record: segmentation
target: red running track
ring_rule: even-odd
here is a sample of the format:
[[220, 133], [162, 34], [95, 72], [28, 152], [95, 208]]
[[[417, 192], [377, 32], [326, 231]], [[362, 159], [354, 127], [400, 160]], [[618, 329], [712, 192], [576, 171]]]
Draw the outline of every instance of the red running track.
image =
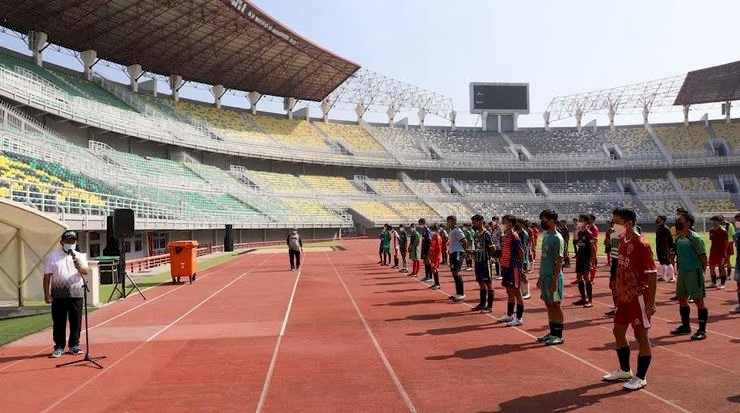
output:
[[[247, 255], [203, 272], [195, 285], [162, 285], [147, 291], [148, 302], [133, 297], [91, 313], [92, 355], [107, 354], [104, 371], [83, 366], [54, 369], [56, 363], [73, 359], [69, 354], [58, 360], [47, 359], [51, 332], [45, 331], [0, 348], [0, 403], [3, 412], [64, 411], [72, 409], [88, 412], [250, 412], [346, 412], [444, 412], [509, 412], [582, 411], [621, 412], [633, 409], [655, 412], [737, 412], [740, 408], [740, 392], [737, 388], [740, 370], [738, 317], [727, 314], [734, 305], [735, 288], [707, 292], [710, 312], [709, 339], [692, 343], [687, 338], [668, 335], [678, 317], [677, 305], [669, 300], [673, 285], [659, 283], [658, 308], [651, 334], [654, 346], [648, 389], [634, 393], [623, 392], [619, 384], [600, 383], [600, 375], [617, 367], [610, 321], [602, 316], [611, 303], [604, 266], [597, 279], [594, 309], [566, 307], [565, 345], [551, 349], [533, 342], [546, 329], [546, 312], [534, 289], [534, 298], [526, 302], [525, 325], [518, 329], [497, 325], [492, 317], [468, 311], [474, 302], [455, 304], [446, 299], [453, 286], [448, 269], [442, 269], [443, 290], [429, 291], [426, 284], [376, 264], [376, 240], [344, 241], [347, 250], [326, 253], [308, 252], [301, 273], [286, 271], [287, 257], [280, 255]], [[493, 317], [505, 310], [505, 292], [497, 286]], [[469, 297], [478, 296], [472, 272], [463, 272]], [[566, 288], [567, 305], [576, 288]]]

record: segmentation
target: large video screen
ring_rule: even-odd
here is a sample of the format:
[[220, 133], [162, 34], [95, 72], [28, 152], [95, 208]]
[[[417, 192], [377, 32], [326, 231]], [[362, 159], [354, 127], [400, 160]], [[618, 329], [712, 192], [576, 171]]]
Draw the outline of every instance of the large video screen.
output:
[[493, 113], [529, 113], [529, 97], [528, 84], [506, 84], [484, 83], [471, 83], [471, 113], [479, 113], [486, 111]]

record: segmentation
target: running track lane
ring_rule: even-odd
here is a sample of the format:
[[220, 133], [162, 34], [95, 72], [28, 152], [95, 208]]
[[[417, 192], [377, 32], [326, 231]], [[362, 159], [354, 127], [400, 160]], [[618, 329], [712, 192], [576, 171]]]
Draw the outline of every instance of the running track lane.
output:
[[[165, 340], [167, 332], [176, 332], [180, 322], [197, 313], [196, 306], [203, 304], [199, 309], [205, 308], [207, 304], [218, 300], [219, 295], [239, 286], [263, 270], [262, 264], [270, 260], [273, 256], [255, 256], [240, 257], [234, 262], [220, 266], [207, 277], [199, 277], [198, 282], [169, 295], [146, 306], [146, 311], [138, 310], [116, 319], [97, 329], [91, 338], [94, 342], [93, 355], [106, 354], [109, 358], [103, 361], [105, 370], [99, 370], [88, 367], [70, 367], [59, 369], [52, 367], [58, 362], [69, 360], [71, 356], [65, 356], [58, 361], [41, 358], [28, 360], [3, 372], [5, 379], [0, 386], [12, 385], [15, 391], [11, 392], [9, 388], [0, 389], [1, 395], [12, 395], [12, 403], [3, 403], [4, 406], [13, 406], [13, 411], [31, 411], [58, 410], [84, 407], [86, 411], [134, 411], [127, 406], [127, 400], [135, 400], [138, 392], [149, 394], [148, 384], [165, 362], [177, 363], [176, 356], [180, 353], [188, 353], [188, 344], [199, 344], [187, 337]], [[170, 395], [155, 394], [159, 402], [138, 411], [168, 410]], [[195, 366], [189, 377], [196, 377], [206, 371], [208, 363]], [[161, 342], [167, 349], [167, 357], [160, 357], [157, 351]], [[270, 275], [276, 274], [279, 270], [275, 267], [269, 271]], [[196, 384], [188, 381], [177, 388]], [[147, 358], [150, 353], [156, 355], [152, 358]], [[199, 349], [198, 353], [209, 354]], [[174, 377], [182, 382], [182, 377]]]
[[[519, 331], [496, 324], [492, 318], [470, 312], [469, 307], [449, 303], [444, 295], [430, 291], [417, 281], [375, 264], [373, 242], [351, 243], [353, 251], [362, 250], [366, 252], [364, 260], [353, 254], [353, 258], [345, 261], [336, 256], [337, 267], [345, 268], [349, 287], [367, 318], [419, 411], [436, 411], [458, 408], [464, 411], [556, 410], [591, 407], [604, 411], [621, 411], [626, 401], [656, 411], [735, 411], [738, 356], [731, 352], [734, 346], [729, 338], [716, 335], [702, 343], [689, 343], [687, 337], [664, 337], [673, 326], [656, 319], [650, 336], [659, 338], [653, 351], [654, 361], [650, 371], [648, 392], [624, 393], [619, 384], [602, 384], [599, 380], [603, 370], [614, 370], [616, 363], [610, 319], [601, 318], [607, 304], [590, 309], [574, 308], [566, 304], [566, 344], [558, 349], [548, 349], [532, 343], [532, 337], [544, 334], [547, 322], [543, 306], [537, 296], [540, 292], [533, 289], [534, 299], [526, 301], [525, 326]], [[468, 302], [474, 305], [477, 300], [477, 285], [472, 280], [472, 272], [464, 272]], [[501, 315], [505, 310], [505, 292], [498, 284], [493, 315]], [[711, 327], [737, 330], [732, 321], [718, 318]], [[444, 291], [454, 291], [448, 268], [442, 270]], [[718, 357], [725, 370], [714, 369], [706, 360]], [[598, 301], [611, 301], [609, 292], [597, 291]], [[606, 285], [608, 279], [603, 272], [597, 282]], [[632, 364], [635, 369], [636, 347], [633, 342]], [[669, 318], [669, 308], [658, 307]], [[573, 299], [569, 297], [564, 303], [569, 304]]]
[[[136, 294], [127, 300], [120, 300], [112, 302], [100, 308], [90, 315], [91, 326], [90, 331], [92, 332], [101, 327], [134, 311], [143, 311], [146, 306], [161, 299], [166, 296], [186, 287], [187, 283], [176, 285], [166, 281], [160, 284], [142, 290], [147, 298], [143, 300]], [[10, 368], [30, 359], [47, 357], [51, 348], [51, 327], [40, 332], [23, 338], [0, 348], [0, 374]], [[221, 271], [240, 263], [246, 257], [240, 257], [221, 265], [212, 267], [199, 273], [199, 279], [207, 277], [216, 270]], [[81, 339], [84, 344], [84, 333]]]
[[329, 411], [376, 412], [393, 412], [414, 411], [404, 400], [363, 324], [361, 316], [356, 311], [338, 276], [332, 268], [328, 256], [356, 256], [351, 252], [338, 252], [331, 254], [313, 255], [311, 261], [305, 265], [286, 330], [278, 352], [274, 371], [264, 405], [264, 412], [325, 412]]

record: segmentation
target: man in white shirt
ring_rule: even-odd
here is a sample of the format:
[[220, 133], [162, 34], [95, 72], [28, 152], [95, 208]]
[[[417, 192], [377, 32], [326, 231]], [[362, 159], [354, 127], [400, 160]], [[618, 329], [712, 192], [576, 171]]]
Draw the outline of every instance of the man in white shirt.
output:
[[450, 230], [448, 242], [449, 261], [451, 270], [455, 284], [456, 293], [455, 296], [464, 297], [464, 285], [461, 273], [462, 263], [466, 249], [469, 247], [466, 241], [465, 235], [461, 228], [457, 226], [457, 221], [456, 217], [451, 215], [447, 217], [447, 226]]
[[86, 256], [76, 251], [78, 235], [73, 231], [65, 231], [60, 240], [61, 248], [49, 254], [45, 260], [43, 285], [46, 304], [51, 304], [53, 327], [54, 350], [50, 357], [56, 358], [62, 355], [65, 348], [67, 321], [69, 321], [70, 332], [68, 346], [71, 354], [80, 355], [82, 351], [79, 346], [84, 290], [84, 283], [83, 276], [88, 273], [88, 266]]

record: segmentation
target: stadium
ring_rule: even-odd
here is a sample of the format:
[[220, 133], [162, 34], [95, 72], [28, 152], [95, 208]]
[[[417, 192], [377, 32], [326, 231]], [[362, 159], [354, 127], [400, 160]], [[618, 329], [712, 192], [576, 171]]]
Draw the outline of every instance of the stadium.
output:
[[[740, 122], [733, 118], [733, 103], [740, 98], [740, 61], [696, 69], [679, 75], [618, 86], [604, 79], [599, 89], [552, 97], [547, 107], [529, 107], [534, 86], [502, 79], [459, 80], [460, 89], [469, 88], [470, 102], [460, 102], [442, 93], [370, 70], [301, 35], [247, 0], [147, 1], [143, 0], [29, 1], [0, 3], [0, 134], [0, 198], [60, 222], [79, 235], [79, 247], [90, 259], [113, 254], [120, 244], [132, 274], [168, 264], [168, 242], [197, 240], [202, 256], [283, 244], [290, 229], [297, 229], [305, 242], [340, 242], [343, 255], [307, 253], [305, 271], [328, 272], [342, 283], [327, 288], [335, 294], [349, 294], [352, 302], [343, 311], [360, 314], [364, 327], [305, 340], [307, 346], [321, 346], [325, 338], [343, 356], [342, 333], [365, 341], [365, 328], [375, 344], [358, 348], [381, 356], [382, 364], [359, 356], [355, 369], [367, 369], [379, 395], [330, 401], [309, 396], [291, 403], [291, 384], [342, 395], [343, 380], [362, 387], [362, 381], [340, 373], [326, 356], [292, 358], [294, 375], [313, 372], [312, 363], [327, 363], [335, 375], [312, 383], [287, 378], [276, 358], [284, 336], [288, 346], [292, 316], [303, 327], [328, 315], [312, 307], [290, 313], [295, 293], [301, 299], [298, 278], [247, 288], [259, 296], [293, 288], [287, 312], [283, 301], [243, 303], [223, 312], [260, 312], [260, 305], [279, 307], [271, 317], [282, 321], [280, 334], [273, 333], [271, 321], [249, 320], [256, 333], [218, 313], [207, 334], [234, 339], [261, 337], [253, 343], [266, 357], [255, 377], [239, 382], [255, 394], [228, 401], [211, 389], [169, 406], [177, 411], [287, 411], [346, 411], [355, 403], [359, 411], [447, 411], [454, 407], [436, 404], [414, 386], [438, 386], [420, 378], [427, 367], [386, 354], [415, 342], [383, 340], [384, 320], [401, 319], [406, 340], [416, 329], [405, 324], [446, 317], [422, 291], [408, 301], [397, 294], [383, 303], [377, 276], [373, 288], [345, 284], [337, 268], [352, 271], [356, 262], [371, 261], [372, 274], [377, 274], [377, 239], [384, 225], [414, 224], [421, 218], [441, 225], [450, 214], [467, 224], [476, 213], [486, 217], [512, 215], [537, 223], [543, 210], [553, 210], [569, 223], [580, 214], [594, 214], [598, 226], [606, 225], [616, 207], [632, 207], [643, 232], [653, 232], [658, 214], [674, 218], [679, 207], [695, 216], [697, 232], [709, 231], [712, 217], [721, 214], [730, 222], [739, 210]], [[620, 411], [624, 399], [661, 411], [733, 411], [738, 392], [714, 398], [683, 399], [677, 377], [649, 395], [610, 398], [606, 390], [581, 387], [565, 395], [552, 390], [507, 406], [505, 397], [489, 404], [462, 404], [461, 411], [547, 411], [547, 399], [571, 401], [587, 412], [603, 403], [603, 411]], [[93, 411], [124, 411], [124, 398], [140, 388], [111, 373], [98, 379], [97, 372], [72, 371], [79, 384], [35, 403], [31, 396], [15, 408], [9, 391], [0, 395], [5, 411], [52, 411], [78, 401]], [[144, 343], [166, 336], [147, 330], [116, 331], [99, 329], [108, 352], [155, 366], [143, 373], [123, 362], [119, 368], [163, 391], [181, 391], [165, 384], [164, 346], [137, 357], [138, 342], [115, 334], [149, 337]], [[737, 326], [725, 323], [700, 352], [713, 357], [694, 362], [720, 382], [736, 383], [740, 362], [735, 355], [719, 358], [739, 342]], [[30, 278], [7, 275], [0, 285], [4, 305], [41, 300], [41, 269], [34, 267]], [[276, 274], [286, 266], [250, 254], [234, 260], [241, 276], [221, 282], [215, 268], [209, 278], [193, 285], [216, 294], [259, 264]], [[133, 236], [115, 240], [108, 218], [119, 208], [133, 209], [136, 224]], [[17, 345], [0, 351], [0, 371], [24, 373], [28, 347]], [[580, 375], [609, 370], [610, 361], [557, 353], [577, 365]], [[115, 319], [139, 307], [131, 298], [93, 312], [92, 316]], [[129, 407], [134, 411], [168, 410], [161, 398], [137, 396]], [[429, 326], [429, 338], [455, 329], [466, 334], [489, 326], [454, 325]], [[114, 381], [120, 379], [109, 403], [88, 399]], [[223, 376], [238, 375], [238, 365], [212, 354], [204, 357], [224, 366]], [[182, 328], [166, 342], [180, 346], [199, 338]], [[227, 387], [219, 374], [203, 371], [201, 385]], [[664, 359], [688, 360], [692, 351], [677, 345]], [[185, 289], [159, 301], [187, 293], [188, 316], [200, 299]], [[488, 355], [525, 350], [524, 344], [501, 345]], [[186, 366], [172, 369], [172, 380], [191, 380]], [[368, 308], [389, 310], [365, 322], [362, 300]], [[428, 307], [429, 318], [412, 314], [415, 300]], [[540, 114], [539, 126], [519, 125], [521, 118]], [[452, 362], [477, 358], [476, 353], [453, 353]], [[652, 120], [666, 111], [680, 114], [670, 122]], [[463, 111], [475, 117], [475, 125], [459, 125]], [[484, 384], [475, 382], [471, 393], [483, 398]], [[605, 341], [583, 336], [586, 349]], [[37, 376], [22, 376], [21, 385], [31, 387]], [[625, 115], [636, 115], [637, 123], [618, 124]], [[194, 344], [200, 351], [219, 352], [208, 344]], [[446, 364], [472, 375], [473, 367]], [[614, 338], [597, 323], [599, 337]], [[430, 338], [422, 345], [448, 347]], [[179, 322], [177, 317], [156, 322], [163, 325]], [[226, 355], [238, 344], [224, 342]], [[668, 306], [661, 316], [675, 319]], [[456, 347], [471, 347], [456, 337]], [[13, 244], [9, 235], [0, 248]], [[387, 408], [376, 402], [389, 397]]]

